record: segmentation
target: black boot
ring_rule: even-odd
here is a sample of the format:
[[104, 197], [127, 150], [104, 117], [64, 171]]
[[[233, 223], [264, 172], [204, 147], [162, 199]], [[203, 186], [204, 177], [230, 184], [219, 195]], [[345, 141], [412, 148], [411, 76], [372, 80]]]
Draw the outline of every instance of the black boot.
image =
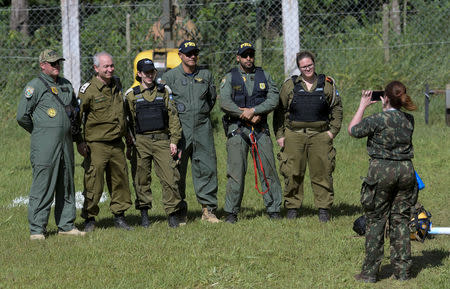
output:
[[90, 232], [94, 231], [96, 222], [95, 223], [95, 218], [91, 217], [91, 218], [86, 219], [84, 223], [84, 232]]
[[114, 217], [114, 224], [116, 228], [118, 228], [130, 231], [131, 230], [133, 230], [133, 228], [128, 225], [125, 220], [123, 212], [122, 214], [116, 215]]
[[286, 218], [289, 219], [296, 219], [298, 216], [298, 210], [296, 209], [288, 209], [287, 211]]
[[145, 228], [148, 228], [150, 224], [148, 214], [148, 210], [146, 209], [142, 209], [141, 212], [141, 226]]
[[225, 221], [226, 222], [231, 224], [235, 224], [238, 221], [237, 214], [233, 213], [229, 213], [226, 218]]
[[329, 211], [328, 209], [319, 208], [319, 214], [318, 212], [319, 221], [325, 223], [329, 221], [330, 220], [330, 216]]

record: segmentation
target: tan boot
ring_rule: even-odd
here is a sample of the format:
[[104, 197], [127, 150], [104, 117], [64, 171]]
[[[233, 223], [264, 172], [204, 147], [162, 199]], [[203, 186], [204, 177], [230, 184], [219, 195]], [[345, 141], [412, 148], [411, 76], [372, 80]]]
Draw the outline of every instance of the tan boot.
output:
[[58, 231], [58, 235], [73, 236], [83, 236], [87, 233], [86, 232], [80, 231], [77, 229], [75, 228], [69, 231]]
[[211, 223], [217, 223], [221, 222], [215, 215], [214, 213], [205, 206], [203, 207], [202, 208], [202, 219], [203, 221], [207, 221]]
[[32, 234], [34, 235], [30, 235], [30, 240], [45, 240], [45, 235], [41, 234]]

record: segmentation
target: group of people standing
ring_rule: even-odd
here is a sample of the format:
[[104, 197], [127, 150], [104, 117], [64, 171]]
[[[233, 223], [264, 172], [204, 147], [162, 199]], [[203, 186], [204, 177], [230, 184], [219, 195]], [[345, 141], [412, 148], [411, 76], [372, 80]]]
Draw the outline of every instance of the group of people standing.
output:
[[[39, 76], [28, 83], [23, 92], [17, 115], [18, 123], [31, 133], [31, 161], [33, 172], [28, 215], [32, 240], [45, 239], [51, 203], [55, 199], [55, 218], [59, 234], [80, 236], [94, 230], [105, 179], [111, 199], [110, 206], [116, 228], [131, 230], [125, 219], [124, 213], [132, 204], [128, 180], [127, 157], [130, 161], [134, 189], [136, 193], [135, 208], [141, 211], [141, 226], [149, 227], [148, 210], [152, 208], [151, 172], [153, 163], [162, 188], [162, 199], [170, 228], [186, 224], [188, 208], [185, 200], [187, 166], [190, 158], [194, 190], [202, 209], [202, 219], [215, 224], [221, 221], [216, 217], [218, 184], [217, 177], [217, 163], [210, 113], [216, 102], [216, 90], [211, 72], [197, 64], [200, 49], [194, 41], [183, 41], [179, 48], [180, 65], [164, 73], [161, 81], [157, 81], [157, 70], [152, 60], [145, 58], [138, 61], [136, 79], [140, 84], [123, 93], [120, 79], [114, 75], [114, 64], [112, 56], [104, 51], [93, 56], [94, 77], [81, 87], [77, 98], [69, 81], [59, 76], [62, 58], [55, 50], [45, 49], [39, 57], [41, 72]], [[251, 43], [245, 41], [239, 45], [236, 56], [237, 65], [226, 74], [220, 85], [220, 106], [224, 114], [223, 121], [227, 142], [227, 180], [224, 210], [226, 214], [225, 222], [237, 223], [243, 195], [248, 154], [251, 150], [255, 173], [269, 218], [281, 219], [282, 189], [276, 168], [267, 115], [274, 110], [273, 127], [277, 143], [282, 148], [278, 156], [281, 174], [284, 178], [284, 206], [287, 210], [286, 219], [296, 219], [303, 200], [303, 183], [307, 165], [320, 221], [328, 223], [334, 196], [332, 173], [335, 167], [335, 151], [333, 140], [340, 131], [343, 116], [341, 98], [331, 77], [315, 73], [315, 56], [309, 51], [298, 52], [296, 59], [300, 74], [287, 79], [279, 92], [269, 73], [254, 65], [255, 49]], [[369, 154], [372, 160], [365, 188], [373, 188], [373, 180], [380, 180], [376, 188], [383, 192], [371, 197], [369, 206], [365, 207], [369, 225], [377, 229], [368, 230], [371, 242], [377, 238], [377, 253], [382, 252], [382, 241], [379, 237], [381, 228], [388, 218], [391, 226], [403, 226], [410, 198], [402, 193], [412, 191], [414, 173], [410, 161], [412, 154], [411, 142], [413, 123], [401, 123], [413, 117], [399, 111], [404, 102], [397, 102], [398, 92], [391, 96], [387, 89], [382, 108], [397, 112], [361, 120], [365, 107], [374, 102], [366, 101], [370, 92], [363, 91], [360, 108], [349, 126], [349, 133], [356, 137], [369, 136]], [[81, 215], [85, 220], [84, 232], [75, 228], [74, 171], [73, 140], [77, 145], [77, 150], [84, 158], [84, 202]], [[372, 282], [381, 258], [372, 255], [367, 258], [358, 280]], [[387, 181], [377, 177], [383, 167], [393, 168]], [[408, 251], [394, 260], [405, 267]], [[391, 123], [384, 119], [392, 116], [401, 129], [390, 129]], [[394, 240], [404, 233], [402, 227], [393, 231]], [[405, 278], [406, 270], [398, 272], [400, 280]], [[393, 202], [406, 202], [398, 206], [388, 206]], [[390, 139], [379, 142], [377, 137]], [[388, 137], [383, 129], [393, 133]], [[400, 148], [395, 150], [397, 140]], [[400, 191], [398, 181], [402, 181]]]

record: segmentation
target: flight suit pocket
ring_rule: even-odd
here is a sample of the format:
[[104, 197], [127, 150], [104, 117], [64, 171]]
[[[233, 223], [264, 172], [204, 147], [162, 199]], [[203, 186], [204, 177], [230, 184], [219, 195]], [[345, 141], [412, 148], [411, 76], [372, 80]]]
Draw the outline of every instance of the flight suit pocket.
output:
[[375, 208], [375, 197], [378, 180], [375, 180], [367, 178], [364, 178], [363, 181], [361, 191], [361, 197], [360, 201], [363, 208], [368, 211], [376, 209]]

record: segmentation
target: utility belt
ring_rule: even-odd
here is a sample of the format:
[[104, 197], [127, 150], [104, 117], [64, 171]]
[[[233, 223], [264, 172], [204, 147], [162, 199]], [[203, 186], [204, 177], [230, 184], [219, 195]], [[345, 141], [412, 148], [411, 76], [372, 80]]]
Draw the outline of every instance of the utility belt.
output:
[[246, 134], [243, 129], [243, 126], [239, 126], [238, 128], [234, 130], [227, 134], [227, 138], [230, 138], [236, 136], [236, 135], [240, 135], [245, 142], [250, 146], [252, 145], [252, 142], [250, 138], [250, 134], [254, 134], [256, 141], [258, 141], [261, 137], [264, 134], [270, 137], [270, 133], [269, 129], [264, 127], [254, 128], [252, 129], [250, 126], [250, 133]]
[[329, 130], [329, 124], [326, 122], [322, 124], [318, 125], [314, 125], [306, 127], [305, 125], [305, 127], [301, 124], [295, 123], [294, 125], [292, 121], [288, 121], [286, 127], [292, 131], [298, 132], [302, 132], [306, 133], [307, 130], [317, 132], [324, 132]]
[[165, 133], [148, 133], [146, 134], [137, 134], [137, 136], [139, 136], [153, 140], [167, 140], [169, 139], [169, 135]]

